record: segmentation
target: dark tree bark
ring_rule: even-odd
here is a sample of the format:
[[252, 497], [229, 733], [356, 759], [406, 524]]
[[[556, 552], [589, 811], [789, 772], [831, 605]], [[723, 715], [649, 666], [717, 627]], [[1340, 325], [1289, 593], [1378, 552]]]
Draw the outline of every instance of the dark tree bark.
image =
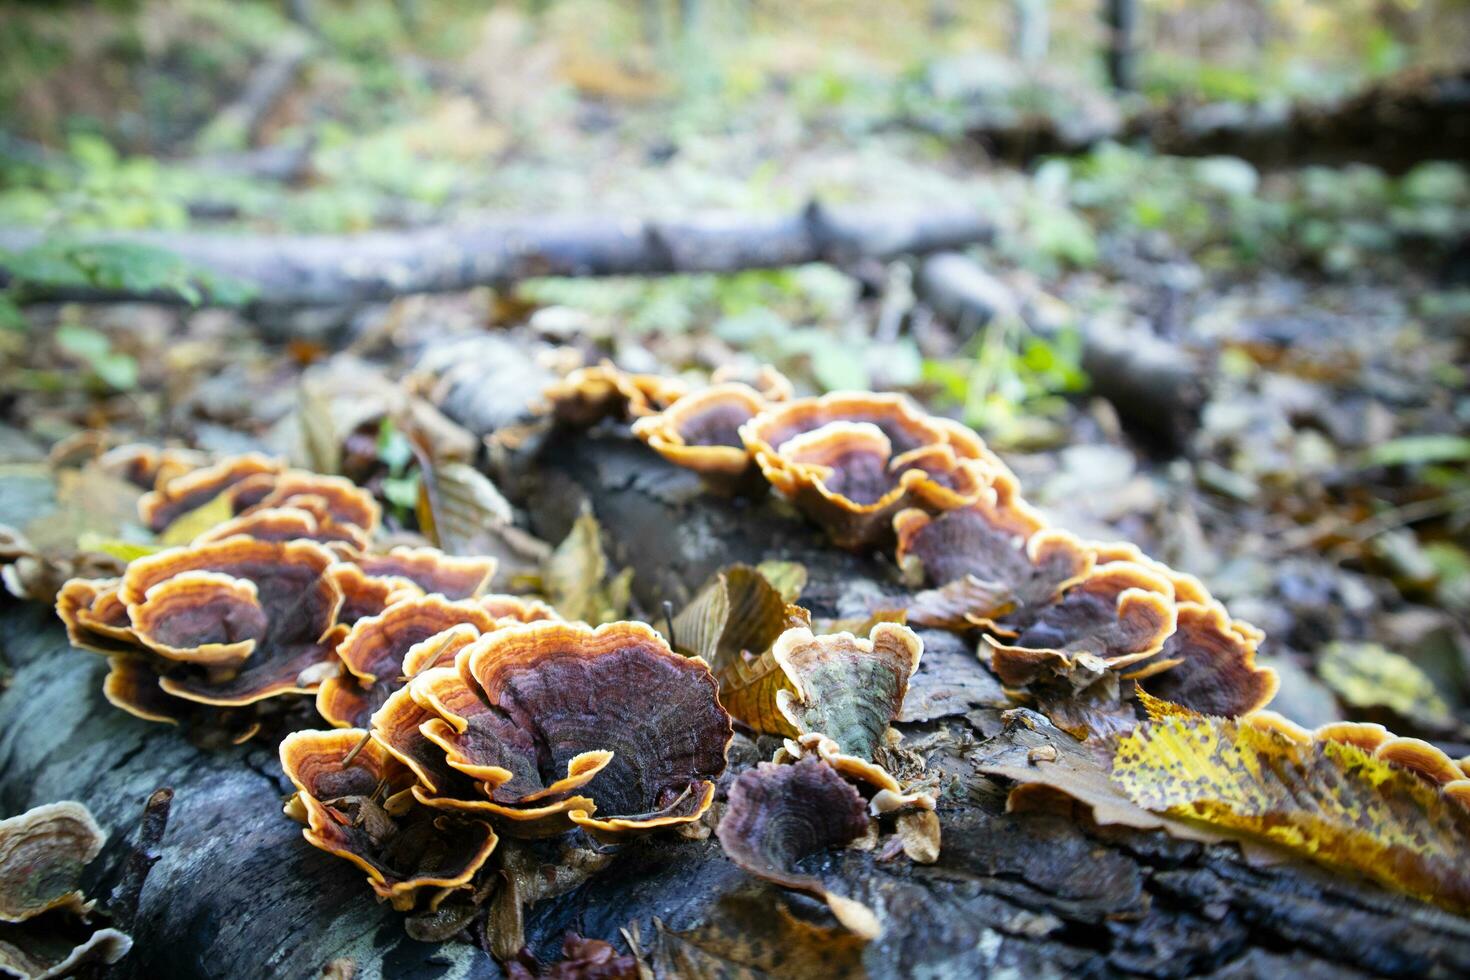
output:
[[1117, 92], [1131, 92], [1137, 88], [1137, 72], [1136, 63], [1138, 16], [1139, 10], [1137, 0], [1104, 0], [1104, 18], [1108, 32], [1105, 60], [1109, 82]]
[[[937, 734], [923, 754], [951, 788], [940, 806], [944, 848], [933, 866], [851, 849], [809, 861], [809, 870], [876, 910], [885, 932], [859, 954], [871, 976], [974, 976], [1007, 969], [1027, 975], [1460, 976], [1470, 970], [1470, 922], [1302, 864], [1252, 867], [1229, 845], [1204, 846], [1151, 833], [1100, 830], [1064, 816], [1006, 813], [1004, 787], [977, 773], [970, 756], [1003, 727], [1000, 691], [971, 648], [946, 634], [926, 633], [926, 652], [900, 727], [911, 741]], [[120, 977], [311, 976], [329, 962], [346, 957], [363, 977], [499, 976], [485, 953], [465, 943], [421, 944], [405, 937], [399, 915], [373, 901], [357, 869], [308, 846], [279, 809], [288, 788], [270, 743], [211, 750], [194, 747], [175, 728], [138, 721], [111, 708], [100, 695], [103, 658], [69, 648], [49, 609], [12, 606], [0, 611], [0, 650], [14, 673], [0, 701], [0, 809], [9, 814], [58, 798], [87, 802], [111, 836], [91, 882], [92, 894], [107, 895], [129, 865], [143, 801], [160, 785], [174, 788], [171, 817], [139, 899], [133, 953], [118, 967]], [[538, 530], [554, 539], [583, 505], [597, 512], [615, 562], [635, 568], [636, 595], [646, 610], [684, 597], [725, 562], [780, 556], [804, 562], [812, 578], [804, 599], [820, 614], [853, 614], [898, 589], [884, 560], [834, 552], [790, 511], [770, 501], [719, 500], [699, 492], [695, 480], [620, 433], [553, 438], [537, 464], [517, 481]], [[688, 976], [688, 963], [729, 965], [711, 933], [735, 937], [756, 950], [783, 952], [778, 903], [820, 926], [836, 928], [821, 905], [755, 881], [724, 858], [716, 841], [673, 836], [630, 846], [589, 883], [528, 912], [525, 933], [538, 955], [553, 956], [567, 928], [622, 945], [626, 928], [659, 976]], [[737, 737], [731, 766], [740, 771], [773, 748]]]

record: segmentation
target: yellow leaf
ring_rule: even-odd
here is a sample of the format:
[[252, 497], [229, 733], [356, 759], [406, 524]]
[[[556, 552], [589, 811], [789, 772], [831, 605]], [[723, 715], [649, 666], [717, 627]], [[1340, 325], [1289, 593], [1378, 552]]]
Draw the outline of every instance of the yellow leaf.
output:
[[227, 492], [220, 494], [201, 506], [181, 515], [168, 525], [158, 536], [158, 544], [164, 547], [170, 547], [188, 544], [201, 534], [234, 517], [232, 496]]
[[162, 545], [133, 542], [99, 535], [92, 532], [84, 532], [78, 539], [77, 546], [80, 551], [104, 553], [125, 562], [155, 553], [162, 549]]
[[1441, 790], [1438, 784], [1347, 742], [1319, 738], [1294, 740], [1274, 731], [1205, 716], [1165, 715], [1143, 724], [1118, 741], [1112, 764], [1112, 780], [1140, 807], [1262, 838], [1326, 865], [1360, 872], [1387, 886], [1462, 913], [1470, 908], [1470, 808]]
[[795, 737], [798, 733], [776, 708], [776, 693], [782, 690], [793, 690], [788, 677], [769, 652], [772, 644], [788, 628], [809, 624], [807, 611], [786, 603], [782, 594], [758, 569], [736, 564], [718, 573], [679, 614], [672, 623], [674, 646], [683, 653], [704, 657], [719, 683], [721, 703], [733, 716], [759, 732]]

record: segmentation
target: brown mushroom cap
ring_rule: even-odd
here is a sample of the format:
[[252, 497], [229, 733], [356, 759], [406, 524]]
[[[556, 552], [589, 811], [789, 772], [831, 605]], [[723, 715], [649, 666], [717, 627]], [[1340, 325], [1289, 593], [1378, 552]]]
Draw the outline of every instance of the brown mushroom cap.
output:
[[104, 680], [103, 696], [116, 707], [143, 720], [176, 724], [199, 709], [199, 704], [169, 695], [161, 686], [161, 677], [149, 663], [135, 655], [120, 654], [109, 657], [110, 670]]
[[1143, 685], [1153, 695], [1202, 714], [1231, 717], [1247, 714], [1265, 707], [1274, 696], [1280, 682], [1274, 670], [1256, 665], [1255, 659], [1258, 643], [1251, 631], [1234, 627], [1222, 605], [1182, 602], [1177, 605], [1176, 629], [1161, 648], [1157, 663], [1169, 665], [1161, 671], [1151, 671]]
[[223, 492], [251, 477], [262, 476], [274, 477], [284, 471], [284, 465], [279, 461], [254, 452], [221, 460], [215, 464], [188, 472], [169, 480], [157, 489], [143, 495], [139, 500], [139, 514], [145, 525], [155, 532], [160, 532], [180, 516], [209, 502]]
[[1128, 562], [1116, 562], [1096, 567], [1084, 580], [1068, 590], [1057, 603], [1043, 608], [1018, 628], [1011, 642], [1002, 644], [987, 635], [984, 640], [991, 646], [991, 666], [1003, 683], [1018, 688], [1032, 683], [1084, 656], [1095, 657], [1104, 667], [1114, 670], [1156, 655], [1175, 628], [1176, 613], [1171, 584], [1145, 568]]
[[492, 557], [452, 556], [432, 547], [412, 548], [400, 545], [383, 554], [362, 554], [350, 558], [369, 575], [410, 581], [428, 594], [438, 594], [452, 600], [471, 598], [484, 594], [498, 564]]
[[325, 543], [340, 543], [358, 550], [365, 548], [369, 540], [367, 532], [355, 525], [320, 520], [314, 512], [298, 506], [283, 506], [269, 509], [256, 509], [224, 522], [194, 538], [193, 543], [200, 544], [241, 536], [270, 541], [309, 540]]
[[821, 428], [833, 422], [868, 423], [879, 429], [888, 440], [891, 454], [900, 455], [915, 449], [948, 443], [951, 429], [920, 411], [910, 400], [901, 395], [860, 392], [833, 392], [816, 398], [802, 398], [771, 406], [740, 427], [741, 438], [752, 453], [778, 454], [783, 446], [795, 437]]
[[204, 666], [237, 667], [249, 657], [269, 626], [269, 617], [260, 604], [255, 582], [210, 570], [194, 569], [180, 572], [148, 588], [142, 602], [128, 604], [127, 611], [135, 634], [148, 648], [167, 659]]
[[[330, 661], [336, 615], [343, 596], [327, 572], [334, 560], [332, 553], [309, 541], [271, 542], [238, 537], [225, 541], [165, 551], [132, 561], [123, 578], [119, 596], [128, 606], [131, 618], [161, 595], [186, 594], [201, 577], [192, 573], [206, 572], [249, 584], [255, 591], [255, 605], [266, 620], [248, 656], [231, 677], [217, 669], [205, 673], [169, 671], [161, 682], [162, 689], [174, 696], [209, 704], [242, 705], [291, 691], [314, 693], [315, 683], [302, 683], [302, 676]], [[169, 630], [166, 637], [142, 633], [134, 617], [134, 628], [144, 642], [178, 648], [220, 643], [222, 625], [240, 607], [218, 603], [218, 592], [210, 592], [209, 615], [160, 617], [156, 627]], [[231, 592], [238, 599], [243, 588]]]
[[488, 823], [461, 819], [413, 805], [400, 814], [397, 801], [414, 781], [413, 773], [361, 730], [342, 729], [330, 731], [305, 731], [289, 734], [280, 746], [281, 764], [296, 788], [307, 819], [306, 839], [313, 845], [348, 860], [364, 870], [374, 891], [402, 911], [412, 907], [420, 890], [452, 888], [467, 884], [494, 850], [498, 839]]
[[505, 594], [488, 594], [480, 597], [477, 601], [482, 609], [498, 621], [505, 620], [498, 625], [507, 625], [511, 623], [528, 623], [549, 620], [558, 620], [562, 618], [553, 607], [540, 600]]
[[80, 914], [89, 908], [80, 889], [82, 870], [98, 855], [106, 837], [85, 806], [78, 802], [64, 801], [38, 806], [17, 816], [0, 821], [0, 922], [20, 922], [51, 910], [64, 908]]
[[[442, 795], [465, 792], [470, 780], [447, 764], [442, 749], [421, 734], [421, 726], [436, 716], [413, 699], [411, 690], [405, 686], [393, 692], [371, 718], [372, 736], [413, 772], [428, 791]], [[416, 644], [404, 657], [403, 672], [409, 679], [437, 667], [451, 667], [460, 651], [480, 637], [480, 631], [469, 624], [459, 624]]]
[[95, 579], [74, 578], [67, 581], [57, 594], [56, 609], [67, 630], [69, 640], [73, 646], [105, 654], [136, 651], [139, 641], [132, 631], [126, 604], [120, 598], [121, 578]]
[[943, 509], [962, 506], [979, 499], [988, 492], [988, 474], [977, 460], [960, 460], [949, 445], [941, 443], [916, 448], [897, 455], [887, 434], [874, 422], [838, 420], [789, 438], [776, 452], [755, 451], [756, 461], [771, 484], [825, 529], [840, 547], [859, 549], [877, 545], [892, 537], [892, 516], [907, 506]]
[[359, 727], [368, 724], [370, 717], [403, 682], [405, 659], [412, 648], [459, 624], [468, 625], [478, 633], [494, 630], [496, 621], [472, 600], [452, 602], [438, 595], [403, 599], [378, 614], [358, 620], [335, 650], [348, 674], [325, 679], [317, 693], [317, 710], [329, 721], [340, 727]]
[[811, 757], [787, 766], [763, 763], [741, 775], [730, 789], [728, 804], [716, 830], [723, 851], [737, 866], [759, 878], [822, 898], [845, 926], [864, 937], [873, 938], [881, 931], [875, 915], [862, 904], [829, 891], [820, 878], [797, 870], [802, 858], [847, 844], [867, 832], [867, 806], [853, 787], [824, 762]]
[[121, 478], [144, 490], [154, 490], [191, 471], [208, 465], [209, 461], [206, 454], [191, 450], [169, 448], [161, 449], [147, 444], [127, 444], [110, 449], [97, 458], [97, 464], [103, 471]]
[[898, 562], [942, 587], [917, 594], [909, 608], [911, 622], [954, 630], [982, 626], [1004, 632], [995, 622], [1007, 616], [1023, 620], [1052, 603], [1067, 588], [1085, 579], [1093, 567], [1092, 555], [1075, 535], [1056, 529], [1035, 530], [1023, 537], [1021, 530], [1031, 525], [1017, 510], [997, 508], [984, 502], [931, 517], [918, 510], [906, 510], [894, 517]]
[[311, 511], [323, 525], [348, 525], [370, 535], [378, 528], [381, 517], [381, 508], [371, 493], [344, 477], [323, 475], [301, 470], [291, 470], [283, 473], [271, 483], [269, 492], [252, 506], [239, 508], [243, 515], [265, 510], [294, 507]]
[[676, 379], [653, 375], [627, 373], [606, 360], [600, 365], [576, 369], [560, 381], [548, 386], [544, 394], [557, 418], [572, 426], [590, 426], [607, 417], [622, 420], [650, 415], [665, 408], [687, 393], [687, 385]]
[[[510, 819], [541, 820], [537, 833], [577, 823], [595, 831], [613, 834], [696, 820], [712, 800], [712, 781], [724, 768], [724, 751], [733, 733], [729, 717], [717, 701], [715, 681], [702, 661], [675, 655], [653, 629], [641, 623], [609, 623], [594, 630], [580, 624], [544, 622], [502, 629], [484, 636], [459, 653], [454, 667], [421, 672], [409, 685], [414, 701], [438, 715], [420, 727], [423, 735], [443, 748], [449, 765], [483, 783], [484, 799], [425, 798], [432, 805], [494, 813]], [[608, 817], [592, 818], [592, 803]]]
[[769, 364], [748, 367], [736, 364], [727, 364], [715, 369], [710, 376], [711, 385], [718, 385], [733, 382], [742, 383], [757, 391], [766, 402], [788, 401], [796, 397], [795, 385], [785, 375]]
[[[1215, 602], [1208, 590], [1197, 577], [1177, 570], [1144, 554], [1138, 546], [1130, 542], [1119, 541], [1105, 543], [1093, 542], [1086, 545], [1094, 554], [1096, 565], [1122, 561], [1140, 565], [1169, 581], [1173, 589], [1175, 599], [1181, 603], [1187, 602], [1205, 605]], [[1252, 630], [1247, 624], [1240, 624]]]
[[423, 595], [423, 590], [414, 582], [406, 578], [370, 575], [358, 565], [350, 562], [337, 562], [326, 572], [344, 597], [338, 616], [339, 623], [353, 624], [364, 618], [378, 615], [395, 602]]
[[742, 383], [724, 383], [684, 396], [660, 413], [635, 420], [632, 432], [671, 463], [694, 470], [713, 487], [722, 490], [737, 490], [755, 469], [754, 461], [740, 439], [739, 427], [764, 409], [766, 401], [758, 392]]

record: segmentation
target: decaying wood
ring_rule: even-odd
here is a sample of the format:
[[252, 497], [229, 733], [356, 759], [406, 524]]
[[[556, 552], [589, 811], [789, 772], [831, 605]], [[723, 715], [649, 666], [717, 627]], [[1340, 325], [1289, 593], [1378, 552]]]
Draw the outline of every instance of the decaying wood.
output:
[[[911, 689], [903, 732], [950, 788], [940, 805], [943, 847], [934, 865], [914, 865], [892, 849], [850, 850], [812, 860], [803, 870], [841, 880], [844, 892], [874, 907], [884, 927], [882, 938], [860, 951], [838, 931], [825, 932], [832, 956], [845, 949], [873, 976], [974, 976], [1002, 970], [1028, 975], [1455, 976], [1470, 973], [1470, 922], [1302, 864], [1252, 867], [1229, 845], [1206, 846], [1142, 832], [1091, 829], [1073, 816], [1005, 813], [1005, 787], [979, 774], [968, 759], [985, 736], [1003, 730], [1001, 693], [968, 646], [944, 633], [925, 633], [928, 650]], [[279, 808], [288, 789], [270, 743], [209, 749], [194, 746], [176, 728], [134, 720], [102, 699], [103, 658], [70, 648], [48, 608], [12, 605], [0, 611], [0, 649], [15, 673], [0, 703], [0, 810], [9, 814], [56, 798], [84, 800], [110, 834], [93, 894], [107, 894], [128, 866], [140, 807], [158, 785], [176, 793], [159, 860], [145, 879], [134, 926], [135, 948], [119, 968], [122, 977], [311, 976], [330, 963], [364, 977], [494, 977], [500, 971], [479, 948], [461, 941], [424, 945], [406, 937], [400, 915], [374, 902], [356, 869], [307, 845]], [[805, 563], [812, 578], [803, 598], [820, 615], [856, 615], [899, 587], [884, 560], [835, 552], [782, 505], [704, 495], [690, 473], [673, 468], [622, 433], [556, 436], [515, 483], [538, 531], [554, 540], [583, 507], [592, 507], [604, 527], [613, 561], [635, 569], [635, 591], [646, 612], [686, 598], [711, 572], [729, 561], [782, 557]], [[716, 840], [672, 836], [630, 845], [587, 884], [530, 910], [525, 933], [536, 954], [553, 959], [567, 929], [623, 945], [626, 929], [657, 976], [684, 976], [728, 964], [728, 957], [791, 954], [802, 936], [782, 908], [826, 931], [837, 929], [817, 903], [755, 881], [724, 858]], [[735, 772], [769, 754], [774, 745], [737, 738], [731, 753]]]
[[1005, 114], [993, 121], [979, 120], [968, 126], [965, 136], [999, 158], [1021, 164], [1046, 155], [1083, 153], [1108, 140], [1145, 142], [1156, 152], [1184, 156], [1231, 155], [1266, 168], [1359, 162], [1401, 173], [1426, 160], [1470, 160], [1470, 71], [1438, 73], [1415, 71], [1380, 81], [1348, 96], [1336, 99], [1262, 102], [1179, 103], [1160, 109], [1145, 109], [1129, 116], [1111, 112], [1088, 120], [1039, 113]]
[[[1176, 449], [1193, 429], [1205, 397], [1202, 364], [1189, 352], [1144, 330], [1115, 328], [1097, 321], [1082, 324], [1083, 367], [1090, 379], [1092, 391], [1112, 402], [1125, 422]], [[960, 253], [940, 252], [925, 258], [920, 265], [915, 287], [920, 298], [957, 327], [962, 336], [976, 332], [996, 319], [1015, 318], [1044, 333], [1047, 327], [1028, 315], [1025, 302], [975, 261]]]
[[[197, 233], [141, 233], [133, 235], [100, 235], [88, 240], [136, 242], [166, 249], [213, 274], [253, 285], [272, 307], [332, 306], [389, 299], [413, 293], [454, 292], [541, 276], [595, 276], [722, 272], [823, 262], [846, 264], [860, 258], [884, 258], [958, 248], [988, 240], [994, 231], [987, 216], [958, 207], [941, 211], [834, 209], [814, 202], [793, 216], [764, 218], [721, 214], [666, 220], [637, 220], [606, 217], [485, 220], [475, 224], [339, 236], [268, 236]], [[178, 303], [173, 295], [142, 296], [99, 290], [36, 297], [88, 300], [147, 299]], [[0, 251], [21, 251], [44, 240], [38, 231], [0, 230]], [[9, 278], [0, 266], [0, 285]]]

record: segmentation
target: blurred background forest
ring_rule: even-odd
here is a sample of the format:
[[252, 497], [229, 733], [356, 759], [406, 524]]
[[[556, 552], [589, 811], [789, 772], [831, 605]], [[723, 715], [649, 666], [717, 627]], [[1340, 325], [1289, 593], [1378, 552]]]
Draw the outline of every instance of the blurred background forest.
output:
[[[1279, 710], [1307, 726], [1348, 714], [1388, 719], [1398, 731], [1464, 741], [1470, 689], [1470, 187], [1470, 4], [1459, 0], [844, 0], [555, 0], [490, 4], [443, 0], [140, 0], [114, 3], [0, 3], [0, 354], [7, 455], [32, 462], [87, 429], [222, 452], [257, 447], [300, 454], [303, 375], [331, 393], [370, 388], [367, 360], [396, 379], [444, 373], [443, 337], [545, 346], [555, 369], [609, 357], [629, 370], [691, 372], [771, 361], [805, 390], [900, 389], [975, 426], [1012, 461], [1036, 501], [1084, 536], [1132, 538], [1172, 565], [1203, 576], [1232, 610], [1270, 633], [1269, 662], [1284, 674]], [[875, 257], [748, 271], [609, 278], [533, 277], [437, 294], [284, 304], [135, 232], [300, 236], [472, 225], [490, 215], [676, 218], [702, 214], [789, 215], [815, 200], [825, 206], [983, 212], [990, 233], [940, 255]], [[413, 530], [414, 468], [391, 426], [374, 421], [350, 447]]]

